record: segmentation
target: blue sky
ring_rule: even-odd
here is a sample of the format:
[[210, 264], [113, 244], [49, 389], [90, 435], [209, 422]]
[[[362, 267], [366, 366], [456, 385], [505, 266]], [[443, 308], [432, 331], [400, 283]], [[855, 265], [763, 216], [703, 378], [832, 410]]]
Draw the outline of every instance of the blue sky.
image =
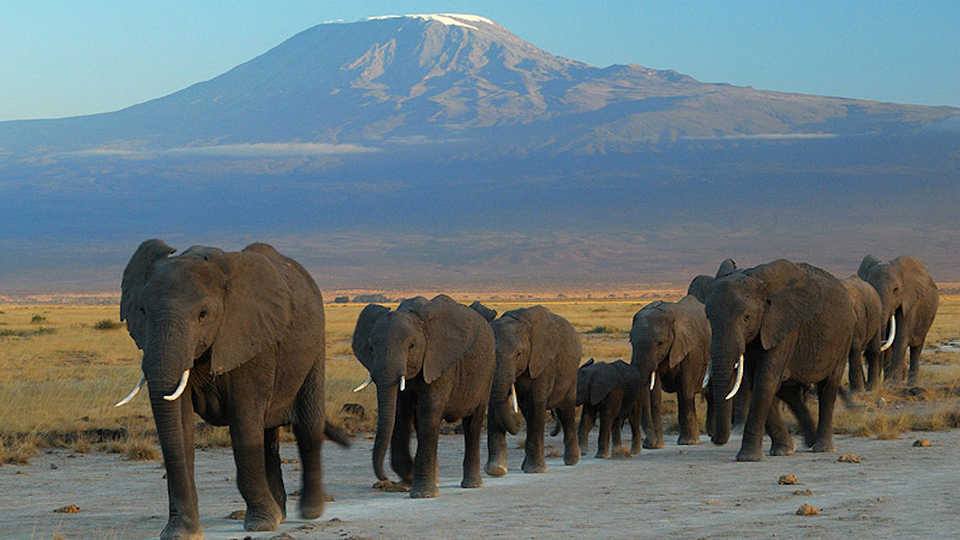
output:
[[2, 0], [0, 22], [0, 120], [68, 116], [114, 110], [166, 94], [217, 75], [273, 47], [299, 31], [328, 20], [356, 20], [373, 15], [444, 12], [473, 13], [492, 18], [521, 37], [550, 52], [601, 66], [618, 63], [631, 63], [683, 72], [703, 81], [749, 85], [758, 88], [908, 103], [960, 106], [960, 43], [956, 26], [960, 19], [960, 3], [954, 0], [900, 1], [701, 1], [581, 0], [401, 1], [293, 0], [278, 2], [254, 1], [170, 1], [158, 2]]

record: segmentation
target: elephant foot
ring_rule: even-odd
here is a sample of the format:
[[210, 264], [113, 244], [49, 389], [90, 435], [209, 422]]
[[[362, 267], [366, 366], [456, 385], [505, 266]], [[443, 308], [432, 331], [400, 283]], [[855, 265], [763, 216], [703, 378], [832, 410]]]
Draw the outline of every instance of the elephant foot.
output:
[[162, 531], [159, 537], [162, 540], [203, 540], [204, 534], [198, 525], [190, 526], [178, 519], [171, 518]]
[[818, 441], [812, 445], [811, 450], [813, 452], [821, 453], [830, 452], [834, 452], [835, 448], [832, 441]]
[[611, 452], [608, 450], [604, 451], [599, 451], [593, 456], [597, 459], [610, 459], [611, 457]]
[[479, 476], [475, 478], [464, 478], [461, 483], [461, 488], [478, 488], [482, 487], [482, 480]]
[[507, 469], [506, 464], [498, 461], [491, 460], [486, 464], [485, 469], [486, 474], [493, 477], [499, 477], [503, 476], [507, 473]]
[[638, 441], [635, 442], [631, 444], [631, 448], [630, 451], [632, 455], [638, 455], [642, 453], [642, 442], [638, 440]]
[[677, 445], [697, 445], [699, 442], [699, 437], [697, 436], [686, 435], [682, 435], [678, 438]]
[[276, 514], [263, 510], [258, 510], [248, 507], [244, 521], [244, 528], [246, 531], [257, 532], [272, 531], [276, 530], [280, 523], [279, 508]]
[[432, 498], [436, 498], [440, 492], [436, 485], [430, 485], [428, 486], [413, 486], [410, 490], [410, 497], [415, 499]]
[[664, 442], [662, 438], [654, 439], [650, 438], [646, 438], [643, 442], [643, 448], [650, 449], [660, 449], [664, 448]]
[[541, 461], [537, 463], [532, 460], [525, 459], [522, 465], [522, 469], [524, 473], [542, 473], [546, 472], [547, 468], [545, 462]]
[[576, 465], [579, 461], [581, 455], [579, 447], [574, 447], [576, 448], [566, 449], [564, 455], [564, 464], [568, 466]]
[[764, 457], [762, 452], [760, 449], [754, 450], [741, 449], [738, 453], [736, 457], [736, 461], [741, 462], [754, 462], [763, 461]]
[[795, 446], [792, 444], [772, 444], [770, 451], [770, 456], [789, 456], [795, 454]]
[[299, 508], [301, 517], [305, 519], [314, 519], [321, 516], [323, 514], [325, 505], [325, 498], [321, 490], [314, 491], [314, 493], [319, 493], [319, 495], [312, 494], [304, 490], [304, 494], [300, 501]]

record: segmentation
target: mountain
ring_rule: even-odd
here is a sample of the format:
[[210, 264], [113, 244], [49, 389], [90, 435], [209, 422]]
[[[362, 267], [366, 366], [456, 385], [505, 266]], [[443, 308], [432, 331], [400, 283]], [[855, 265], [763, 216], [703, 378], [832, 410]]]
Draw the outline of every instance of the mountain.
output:
[[[317, 25], [215, 78], [119, 111], [73, 118], [0, 122], [0, 213], [5, 216], [0, 248], [13, 256], [0, 260], [0, 281], [30, 289], [32, 283], [107, 284], [140, 238], [163, 235], [199, 242], [235, 244], [258, 238], [284, 243], [342, 286], [483, 282], [536, 283], [641, 280], [685, 281], [690, 271], [705, 271], [735, 250], [749, 257], [797, 256], [850, 274], [868, 247], [881, 256], [907, 250], [926, 256], [945, 272], [953, 272], [951, 249], [960, 247], [953, 223], [960, 172], [960, 109], [895, 104], [780, 92], [702, 82], [681, 73], [632, 65], [597, 67], [542, 51], [489, 19], [473, 15], [434, 14], [374, 18], [358, 22]], [[316, 254], [328, 245], [338, 245], [338, 256]]]

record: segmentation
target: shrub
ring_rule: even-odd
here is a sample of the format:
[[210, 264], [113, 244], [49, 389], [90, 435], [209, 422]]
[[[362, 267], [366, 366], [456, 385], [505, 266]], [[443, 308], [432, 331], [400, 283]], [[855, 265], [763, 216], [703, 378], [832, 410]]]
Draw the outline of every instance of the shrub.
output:
[[350, 299], [349, 300], [349, 296], [338, 296], [332, 301], [335, 303], [340, 304], [349, 303]]
[[111, 330], [119, 328], [122, 326], [122, 323], [109, 319], [105, 319], [98, 321], [94, 324], [94, 328], [98, 330]]
[[36, 314], [32, 316], [31, 320], [31, 324], [38, 324], [42, 323], [46, 321], [46, 317], [43, 316], [38, 314]]
[[587, 334], [614, 334], [620, 332], [619, 330], [613, 327], [605, 326], [595, 326], [594, 328], [590, 329], [585, 332]]

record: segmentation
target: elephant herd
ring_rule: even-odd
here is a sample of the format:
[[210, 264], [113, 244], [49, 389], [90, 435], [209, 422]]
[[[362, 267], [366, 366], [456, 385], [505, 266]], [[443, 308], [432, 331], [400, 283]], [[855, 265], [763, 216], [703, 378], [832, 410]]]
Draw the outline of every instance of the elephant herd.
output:
[[[466, 307], [445, 296], [407, 298], [394, 309], [369, 303], [359, 315], [352, 339], [352, 352], [371, 375], [356, 391], [375, 383], [379, 413], [371, 463], [378, 479], [387, 480], [383, 462], [389, 447], [391, 467], [415, 499], [437, 496], [437, 450], [441, 421], [462, 421], [465, 446], [461, 487], [482, 486], [480, 441], [486, 424], [487, 448], [486, 475], [501, 476], [508, 472], [506, 433], [517, 434], [525, 422], [524, 473], [545, 472], [544, 431], [550, 412], [558, 418], [553, 434], [563, 431], [565, 465], [577, 464], [595, 420], [599, 425], [598, 458], [623, 450], [620, 435], [625, 420], [633, 434], [630, 453], [663, 446], [661, 393], [676, 393], [680, 431], [678, 444], [697, 444], [699, 432], [694, 399], [699, 392], [707, 398], [707, 430], [714, 444], [727, 443], [733, 422], [744, 422], [738, 461], [760, 461], [764, 432], [772, 439], [770, 455], [790, 455], [796, 450], [777, 403], [783, 401], [798, 420], [806, 445], [819, 452], [832, 451], [832, 415], [847, 365], [851, 391], [876, 388], [881, 381], [917, 380], [920, 352], [938, 306], [937, 288], [918, 259], [904, 256], [885, 264], [867, 255], [855, 276], [843, 281], [812, 265], [779, 260], [742, 270], [731, 260], [724, 261], [714, 276], [697, 276], [679, 302], [653, 302], [635, 313], [630, 331], [631, 362], [581, 362], [581, 344], [571, 323], [540, 305], [500, 314], [478, 303]], [[153, 239], [141, 243], [122, 274], [121, 317], [143, 355], [141, 380], [119, 406], [129, 402], [146, 382], [167, 473], [169, 517], [161, 538], [201, 538], [194, 475], [193, 412], [212, 425], [229, 426], [237, 472], [237, 486], [247, 505], [244, 528], [250, 531], [273, 531], [286, 516], [286, 496], [280, 467], [278, 427], [293, 427], [302, 463], [301, 516], [311, 519], [324, 512], [322, 444], [326, 438], [346, 446], [349, 437], [327, 421], [324, 409], [325, 328], [322, 295], [305, 268], [261, 242], [235, 253], [197, 245], [177, 256], [164, 241]], [[815, 388], [820, 402], [816, 423], [807, 408], [804, 396]], [[411, 456], [410, 439], [416, 433], [416, 456]]]

